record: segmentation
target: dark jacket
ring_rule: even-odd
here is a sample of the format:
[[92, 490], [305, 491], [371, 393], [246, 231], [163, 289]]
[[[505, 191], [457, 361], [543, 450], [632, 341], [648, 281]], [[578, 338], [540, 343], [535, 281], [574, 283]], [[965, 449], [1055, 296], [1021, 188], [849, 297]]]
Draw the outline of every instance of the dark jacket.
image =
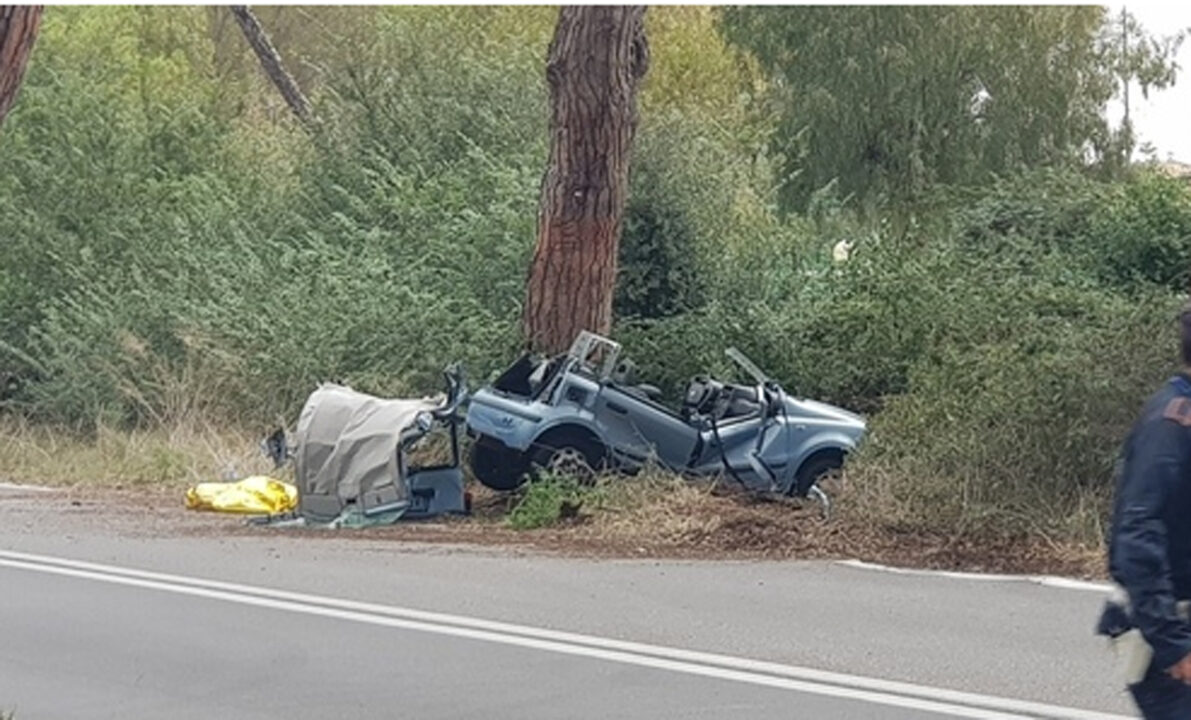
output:
[[1154, 650], [1153, 661], [1158, 668], [1167, 669], [1191, 653], [1191, 626], [1179, 616], [1175, 602], [1191, 598], [1191, 376], [1176, 375], [1148, 400], [1124, 447], [1117, 487], [1109, 549], [1109, 569], [1113, 579], [1128, 592], [1131, 620]]

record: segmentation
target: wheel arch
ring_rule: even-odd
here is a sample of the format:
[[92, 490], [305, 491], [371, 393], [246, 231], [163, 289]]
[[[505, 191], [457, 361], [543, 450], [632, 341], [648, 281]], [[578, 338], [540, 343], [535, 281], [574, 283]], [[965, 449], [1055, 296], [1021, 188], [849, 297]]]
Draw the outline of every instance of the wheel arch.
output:
[[817, 433], [806, 441], [796, 452], [796, 456], [801, 458], [795, 471], [799, 471], [810, 460], [825, 453], [835, 452], [841, 454], [843, 459], [854, 452], [857, 446], [857, 441], [841, 432], [829, 431], [827, 432]]
[[813, 462], [826, 457], [832, 457], [838, 459], [841, 464], [845, 461], [850, 452], [850, 448], [837, 445], [825, 445], [812, 450], [799, 464], [796, 470], [796, 474]]
[[801, 497], [805, 496], [813, 483], [813, 478], [804, 477], [804, 470], [815, 465], [820, 461], [829, 459], [834, 461], [838, 467], [842, 467], [853, 448], [840, 444], [822, 444], [806, 454], [796, 469], [793, 476], [793, 482], [790, 489], [796, 494]]
[[592, 428], [585, 424], [569, 421], [563, 421], [550, 426], [538, 434], [533, 440], [530, 447], [531, 455], [547, 448], [559, 448], [563, 442], [569, 441], [586, 444], [606, 454], [608, 451], [608, 447], [599, 434]]

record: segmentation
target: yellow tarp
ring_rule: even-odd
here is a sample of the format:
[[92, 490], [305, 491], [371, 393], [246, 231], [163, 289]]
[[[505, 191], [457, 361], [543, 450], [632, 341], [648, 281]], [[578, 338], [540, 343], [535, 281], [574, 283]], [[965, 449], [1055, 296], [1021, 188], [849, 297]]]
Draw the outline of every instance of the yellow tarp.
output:
[[250, 514], [274, 514], [286, 512], [296, 508], [298, 501], [297, 487], [266, 476], [253, 476], [235, 482], [225, 483], [220, 482], [201, 483], [186, 490], [186, 505], [188, 509]]

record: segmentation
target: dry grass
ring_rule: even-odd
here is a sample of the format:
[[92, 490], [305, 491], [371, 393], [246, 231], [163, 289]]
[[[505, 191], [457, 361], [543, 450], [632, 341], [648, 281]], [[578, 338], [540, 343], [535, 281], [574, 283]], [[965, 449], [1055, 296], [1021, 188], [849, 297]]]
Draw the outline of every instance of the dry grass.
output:
[[634, 478], [606, 478], [603, 487], [605, 498], [595, 509], [579, 532], [606, 541], [692, 547], [713, 547], [736, 550], [780, 550], [758, 540], [777, 524], [791, 530], [819, 522], [815, 509], [803, 509], [799, 502], [753, 495], [717, 481], [690, 481], [652, 470]]
[[86, 435], [29, 423], [15, 418], [0, 418], [0, 479], [11, 482], [55, 486], [118, 487], [149, 484], [181, 485], [216, 480], [232, 472], [244, 475], [267, 471], [271, 465], [258, 448], [258, 439], [245, 432], [228, 431], [210, 424], [194, 422], [167, 428], [139, 431], [119, 431], [101, 426], [95, 433]]
[[[480, 489], [475, 494], [474, 517], [448, 524], [442, 534], [445, 539], [486, 544], [525, 543], [541, 549], [572, 554], [623, 557], [648, 557], [770, 559], [824, 559], [853, 558], [901, 566], [956, 570], [1016, 573], [1047, 573], [1100, 578], [1104, 567], [1102, 550], [1098, 545], [1056, 541], [1040, 534], [1010, 534], [963, 528], [947, 533], [910, 528], [897, 522], [876, 520], [871, 512], [856, 503], [869, 495], [847, 484], [835, 497], [837, 513], [833, 521], [823, 521], [815, 504], [744, 493], [731, 484], [707, 482], [693, 483], [671, 475], [650, 471], [634, 478], [608, 477], [585, 500], [577, 517], [562, 520], [551, 527], [525, 531], [511, 530], [503, 520], [517, 498]], [[408, 527], [385, 530], [397, 537], [425, 537], [425, 533]]]
[[853, 470], [853, 486], [848, 496], [852, 516], [858, 521], [915, 532], [984, 537], [1006, 534], [1031, 537], [1055, 547], [1087, 547], [1101, 552], [1104, 548], [1106, 510], [1111, 504], [1111, 486], [1091, 485], [1062, 493], [1040, 489], [1030, 494], [1002, 498], [995, 502], [974, 499], [979, 493], [970, 490], [962, 478], [945, 477], [936, 473], [907, 478], [877, 463], [867, 463]]

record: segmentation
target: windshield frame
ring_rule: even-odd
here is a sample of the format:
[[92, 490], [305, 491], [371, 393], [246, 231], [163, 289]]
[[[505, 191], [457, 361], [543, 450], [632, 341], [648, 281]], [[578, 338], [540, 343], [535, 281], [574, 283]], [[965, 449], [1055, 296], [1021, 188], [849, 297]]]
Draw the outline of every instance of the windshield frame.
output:
[[[577, 366], [590, 372], [601, 382], [605, 381], [610, 377], [618, 362], [621, 351], [621, 345], [610, 339], [588, 331], [581, 331], [579, 335], [573, 342], [567, 353], [567, 357], [575, 362]], [[588, 359], [597, 351], [603, 351], [604, 355], [599, 366], [590, 363]]]
[[733, 346], [728, 348], [724, 353], [730, 358], [759, 384], [767, 384], [771, 382], [770, 378], [740, 350]]

